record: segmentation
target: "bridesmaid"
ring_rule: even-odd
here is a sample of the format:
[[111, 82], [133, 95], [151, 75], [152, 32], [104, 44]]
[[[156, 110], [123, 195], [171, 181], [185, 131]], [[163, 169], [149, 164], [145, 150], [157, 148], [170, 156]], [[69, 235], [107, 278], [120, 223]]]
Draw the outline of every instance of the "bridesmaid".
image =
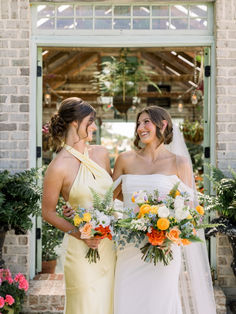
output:
[[[83, 100], [74, 97], [66, 99], [62, 102], [58, 112], [51, 118], [50, 129], [53, 140], [59, 145], [65, 144], [61, 150], [50, 164], [45, 174], [44, 183], [42, 205], [42, 213], [43, 219], [67, 234], [67, 248], [64, 269], [66, 288], [66, 314], [113, 314], [113, 294], [115, 259], [115, 252], [112, 246], [112, 241], [105, 239], [101, 240], [97, 239], [80, 239], [80, 232], [75, 229], [72, 224], [57, 215], [56, 207], [60, 193], [66, 202], [67, 200], [74, 210], [78, 205], [82, 207], [87, 208], [92, 205], [92, 198], [89, 187], [91, 187], [95, 190], [102, 196], [112, 184], [110, 164], [108, 154], [104, 147], [96, 145], [89, 145], [85, 143], [92, 140], [93, 132], [96, 130], [95, 119], [96, 114], [94, 108]], [[100, 260], [90, 265], [85, 257], [88, 248], [96, 248], [99, 247]]]

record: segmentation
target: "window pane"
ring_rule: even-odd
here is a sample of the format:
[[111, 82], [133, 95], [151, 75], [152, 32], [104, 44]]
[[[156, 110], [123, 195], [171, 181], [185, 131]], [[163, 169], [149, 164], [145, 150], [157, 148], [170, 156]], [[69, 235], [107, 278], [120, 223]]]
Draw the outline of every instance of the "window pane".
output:
[[76, 19], [76, 29], [92, 29], [93, 27], [93, 20], [91, 19], [82, 18], [80, 19]]
[[95, 15], [98, 16], [111, 16], [112, 14], [112, 7], [110, 6], [95, 6]]
[[171, 19], [171, 24], [170, 29], [187, 29], [188, 27], [188, 20], [186, 19]]
[[153, 6], [152, 9], [152, 15], [155, 16], [169, 16], [169, 7], [167, 6]]
[[207, 24], [207, 20], [206, 19], [202, 19], [198, 18], [199, 19], [191, 19], [190, 22], [190, 29], [196, 29], [203, 30], [207, 30], [208, 26]]
[[55, 9], [53, 5], [39, 5], [37, 8], [37, 15], [40, 16], [50, 17], [55, 15]]
[[168, 29], [169, 27], [169, 20], [167, 19], [153, 19], [152, 22], [152, 29]]
[[141, 19], [135, 18], [137, 19], [133, 19], [133, 29], [149, 29], [150, 27], [150, 20], [148, 19]]
[[114, 9], [114, 15], [123, 16], [130, 16], [131, 14], [131, 7], [129, 6], [115, 6]]
[[174, 5], [172, 6], [171, 7], [171, 16], [181, 17], [188, 16], [188, 7], [183, 5]]
[[114, 29], [130, 29], [131, 27], [131, 23], [130, 19], [114, 19], [114, 24], [113, 24]]
[[74, 12], [73, 7], [72, 5], [60, 5], [57, 9], [57, 16], [74, 16]]
[[150, 14], [150, 7], [148, 6], [134, 6], [133, 9], [133, 15], [136, 16], [149, 16]]
[[95, 29], [112, 29], [112, 20], [110, 19], [95, 19]]
[[38, 20], [37, 23], [37, 29], [54, 29], [55, 23], [54, 18], [51, 19], [47, 18], [42, 18]]
[[207, 17], [207, 6], [205, 5], [193, 5], [195, 6], [190, 6], [190, 17]]
[[92, 6], [76, 6], [76, 15], [79, 16], [91, 16], [93, 15], [93, 11]]
[[57, 29], [74, 29], [74, 19], [69, 18], [67, 19], [57, 19]]

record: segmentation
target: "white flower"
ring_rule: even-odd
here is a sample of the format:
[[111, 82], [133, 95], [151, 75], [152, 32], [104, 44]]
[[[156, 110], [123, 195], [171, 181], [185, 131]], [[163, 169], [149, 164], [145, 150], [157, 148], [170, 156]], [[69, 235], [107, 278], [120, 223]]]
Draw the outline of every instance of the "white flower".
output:
[[184, 201], [185, 201], [183, 197], [181, 196], [177, 196], [175, 199], [174, 204], [175, 210], [179, 210], [183, 208], [184, 206]]
[[132, 220], [131, 225], [131, 229], [133, 229], [141, 231], [146, 231], [147, 229], [147, 225], [146, 227], [147, 222], [146, 219], [142, 218], [141, 218], [137, 220]]
[[168, 208], [164, 205], [163, 205], [159, 207], [158, 210], [158, 216], [162, 218], [165, 218], [169, 216], [170, 212]]
[[182, 209], [180, 208], [175, 211], [175, 217], [177, 221], [180, 221], [187, 218], [190, 214], [189, 209], [188, 211], [188, 207], [183, 207]]
[[144, 203], [148, 200], [148, 196], [147, 195], [144, 191], [141, 190], [137, 192], [134, 192], [132, 197], [132, 201], [137, 204]]
[[103, 213], [96, 210], [95, 212], [97, 219], [99, 223], [99, 225], [102, 225], [104, 227], [109, 226], [111, 221], [111, 217], [106, 215]]

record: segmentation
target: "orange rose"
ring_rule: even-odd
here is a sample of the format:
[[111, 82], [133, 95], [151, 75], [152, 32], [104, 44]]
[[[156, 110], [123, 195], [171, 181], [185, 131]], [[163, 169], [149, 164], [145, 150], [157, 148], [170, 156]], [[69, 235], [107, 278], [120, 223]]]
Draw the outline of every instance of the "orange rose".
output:
[[151, 206], [147, 204], [144, 204], [140, 207], [139, 212], [138, 218], [140, 218], [144, 216], [146, 214], [150, 212], [151, 208]]
[[158, 218], [157, 225], [158, 229], [163, 230], [165, 230], [169, 228], [170, 223], [168, 219], [166, 218], [160, 218], [159, 220]]
[[102, 239], [104, 238], [108, 238], [108, 239], [112, 240], [112, 236], [110, 232], [111, 232], [109, 226], [103, 227], [102, 225], [98, 225], [100, 226], [94, 229], [101, 234], [99, 234], [94, 237]]
[[187, 239], [181, 239], [181, 241], [183, 245], [188, 245], [192, 243]]
[[86, 223], [82, 228], [80, 228], [81, 235], [81, 239], [87, 239], [91, 238], [92, 225], [90, 223]]
[[204, 215], [204, 208], [201, 206], [199, 204], [196, 208], [197, 211], [200, 215]]
[[179, 236], [181, 232], [178, 228], [173, 228], [167, 233], [166, 234], [167, 238], [173, 242], [179, 245], [181, 242], [179, 238]]
[[158, 245], [162, 245], [165, 239], [165, 233], [164, 231], [160, 231], [153, 229], [152, 229], [151, 233], [147, 233], [148, 240], [151, 244], [155, 246]]

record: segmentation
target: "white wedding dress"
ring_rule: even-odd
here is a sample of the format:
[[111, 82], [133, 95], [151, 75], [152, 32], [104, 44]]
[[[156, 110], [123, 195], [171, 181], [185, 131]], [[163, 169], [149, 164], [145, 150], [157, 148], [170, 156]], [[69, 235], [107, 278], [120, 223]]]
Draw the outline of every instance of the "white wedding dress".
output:
[[[118, 249], [115, 282], [114, 314], [183, 314], [179, 289], [179, 279], [181, 267], [181, 248], [176, 245], [172, 245], [173, 259], [167, 267], [160, 263], [155, 266], [151, 263], [144, 262], [141, 258], [142, 254], [139, 249], [146, 243], [143, 241], [138, 249], [132, 244], [127, 244], [123, 250]], [[179, 190], [188, 192], [191, 198], [193, 198], [193, 190], [187, 186], [175, 175], [166, 176], [161, 174], [143, 175], [135, 175], [130, 174], [121, 176], [123, 197], [124, 201], [124, 208], [131, 208], [135, 206], [131, 199], [132, 195], [135, 191], [144, 190], [152, 193], [154, 189], [158, 189], [161, 197], [165, 197], [173, 187], [175, 183], [180, 182], [179, 186]]]

